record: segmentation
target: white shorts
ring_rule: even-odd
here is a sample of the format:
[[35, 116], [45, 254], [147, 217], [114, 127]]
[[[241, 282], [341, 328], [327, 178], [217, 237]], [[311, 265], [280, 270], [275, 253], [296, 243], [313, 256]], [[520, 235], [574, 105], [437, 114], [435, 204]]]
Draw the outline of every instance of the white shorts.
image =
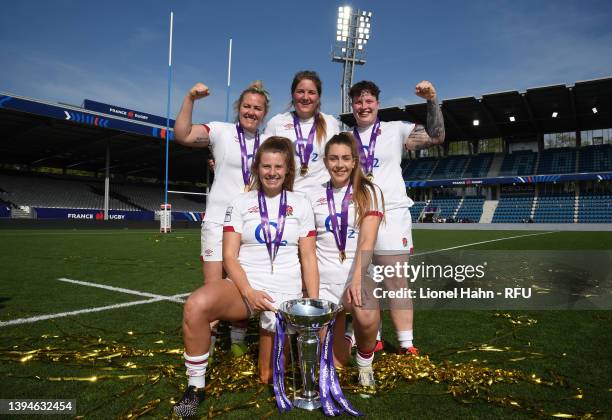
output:
[[379, 228], [377, 239], [374, 249], [374, 254], [379, 255], [397, 255], [410, 254], [413, 252], [412, 227], [411, 217], [409, 208], [399, 208], [391, 210], [385, 211], [384, 219]]
[[[260, 316], [260, 327], [265, 330], [274, 333], [276, 332], [276, 317], [274, 312], [270, 311], [264, 311], [259, 314]], [[278, 309], [281, 303], [290, 300], [303, 298], [301, 291], [299, 294], [287, 294], [276, 292], [266, 291], [274, 301], [271, 305]]]
[[201, 227], [201, 254], [200, 258], [202, 262], [209, 261], [221, 262], [223, 260], [222, 255], [223, 224], [219, 223], [203, 221]]
[[342, 297], [346, 288], [346, 284], [335, 284], [321, 283], [319, 290], [319, 299], [326, 300], [336, 304], [341, 304]]

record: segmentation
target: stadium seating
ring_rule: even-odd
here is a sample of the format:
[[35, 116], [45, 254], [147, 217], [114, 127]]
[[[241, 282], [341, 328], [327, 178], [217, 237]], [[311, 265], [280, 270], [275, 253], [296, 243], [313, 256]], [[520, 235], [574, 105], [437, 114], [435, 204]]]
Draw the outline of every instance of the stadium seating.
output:
[[493, 161], [494, 157], [494, 153], [484, 153], [480, 154], [471, 156], [469, 161], [462, 176], [464, 178], [477, 178], [486, 177]]
[[568, 194], [541, 195], [537, 198], [534, 216], [534, 222], [539, 223], [574, 223], [575, 201], [575, 193], [566, 193]]
[[576, 148], [562, 147], [564, 148], [546, 149], [540, 154], [540, 158], [537, 170], [537, 174], [555, 174], [576, 173]]
[[499, 176], [525, 175], [530, 175], [534, 174], [537, 157], [537, 153], [530, 151], [516, 151], [508, 155], [506, 155], [500, 169]]
[[455, 212], [460, 204], [461, 198], [453, 197], [455, 198], [435, 198], [431, 200], [428, 204], [428, 206], [437, 207], [440, 209], [439, 217], [444, 218], [453, 218]]
[[402, 169], [403, 178], [406, 180], [411, 180], [426, 179], [430, 178], [430, 176], [437, 162], [437, 158], [427, 157], [429, 158], [424, 158], [409, 160], [404, 160], [402, 163], [403, 171]]
[[612, 194], [602, 194], [588, 193], [586, 194], [581, 194], [579, 198], [578, 213], [578, 223], [612, 223]]
[[410, 208], [411, 218], [413, 223], [417, 222], [418, 218], [426, 205], [427, 205], [427, 202], [422, 201], [420, 202], [414, 202], [414, 205]]
[[493, 216], [492, 223], [525, 223], [530, 217], [534, 199], [533, 195], [504, 195], [506, 196], [501, 196], [497, 207]]
[[579, 151], [579, 167], [578, 172], [589, 172], [612, 171], [612, 145], [608, 144], [603, 145], [589, 146], [580, 147]]
[[459, 208], [455, 217], [458, 221], [467, 220], [473, 222], [478, 223], [482, 214], [485, 197], [479, 196], [475, 196], [473, 197], [465, 197]]
[[432, 179], [448, 179], [461, 178], [469, 160], [468, 156], [460, 155], [462, 156], [452, 156], [440, 159], [433, 172], [430, 177]]
[[[163, 187], [156, 185], [130, 184], [115, 184], [111, 186], [111, 191], [126, 197], [131, 202], [140, 207], [150, 210], [159, 210], [160, 206], [164, 198], [164, 192]], [[180, 195], [176, 194], [169, 194], [168, 200], [172, 207], [172, 211], [203, 212], [205, 208], [205, 205], [203, 196]]]

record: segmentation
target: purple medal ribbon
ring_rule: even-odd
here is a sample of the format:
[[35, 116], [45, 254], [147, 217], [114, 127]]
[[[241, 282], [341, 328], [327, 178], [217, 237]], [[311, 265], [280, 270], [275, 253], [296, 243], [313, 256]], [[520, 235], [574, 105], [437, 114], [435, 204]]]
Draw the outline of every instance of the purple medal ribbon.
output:
[[296, 135], [297, 145], [297, 149], [300, 160], [301, 168], [307, 168], [309, 160], [313, 150], [313, 146], [317, 123], [318, 119], [318, 115], [315, 114], [313, 124], [311, 128], [305, 145], [304, 140], [299, 118], [295, 112], [292, 113], [293, 118], [294, 128]]
[[340, 227], [338, 224], [336, 213], [336, 209], [334, 201], [333, 189], [330, 181], [328, 181], [326, 188], [327, 201], [333, 235], [337, 246], [341, 256], [345, 256], [345, 252], [347, 236], [348, 222], [348, 212], [352, 188], [351, 181], [348, 185], [342, 201], [340, 217]]
[[328, 325], [322, 349], [321, 350], [319, 374], [319, 390], [323, 412], [327, 416], [336, 416], [345, 412], [353, 416], [361, 416], [362, 414], [354, 408], [344, 395], [340, 387], [338, 378], [333, 360], [332, 349], [333, 331], [335, 320], [334, 318]]
[[[242, 174], [243, 180], [245, 187], [249, 185], [250, 179], [250, 169], [248, 166], [248, 156], [244, 131], [239, 122], [236, 126], [240, 147], [241, 153], [241, 158]], [[260, 137], [259, 132], [260, 131], [256, 130], [255, 135], [255, 139], [253, 149], [253, 156], [254, 156], [259, 146], [260, 142]]]
[[273, 273], [273, 264], [281, 243], [284, 230], [287, 208], [287, 192], [283, 189], [280, 194], [279, 212], [278, 214], [276, 234], [272, 240], [268, 211], [264, 193], [260, 190], [258, 193], [259, 210], [263, 234], [270, 259], [272, 270]]
[[293, 406], [286, 394], [284, 381], [285, 377], [285, 365], [284, 348], [286, 324], [280, 312], [276, 312], [276, 333], [274, 341], [273, 354], [273, 387], [278, 409], [280, 413], [291, 410]]
[[367, 158], [364, 152], [364, 147], [359, 134], [357, 125], [354, 127], [353, 132], [355, 138], [357, 142], [358, 149], [360, 157], [360, 162], [363, 169], [367, 176], [373, 173], [374, 158], [377, 136], [380, 125], [380, 120], [376, 119], [371, 132], [370, 141], [368, 148]]

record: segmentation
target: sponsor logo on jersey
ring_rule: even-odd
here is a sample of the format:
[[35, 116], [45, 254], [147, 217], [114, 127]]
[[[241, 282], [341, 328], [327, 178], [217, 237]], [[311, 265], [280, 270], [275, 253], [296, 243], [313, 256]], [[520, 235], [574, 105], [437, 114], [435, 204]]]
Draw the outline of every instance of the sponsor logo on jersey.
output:
[[213, 254], [213, 250], [211, 249], [206, 249], [204, 252], [205, 255], [207, 256], [211, 256]]
[[292, 130], [294, 128], [294, 124], [292, 123], [287, 123], [283, 125], [283, 129], [288, 130]]
[[[262, 244], [266, 244], [265, 243], [262, 226], [263, 225], [259, 224], [256, 229], [255, 232], [255, 237], [258, 242]], [[277, 223], [275, 222], [270, 222], [270, 233], [272, 238], [275, 238], [277, 230]], [[287, 244], [287, 240], [281, 240], [281, 246], [286, 246]]]
[[258, 206], [254, 206], [252, 207], [247, 210], [249, 214], [250, 213], [257, 213], [259, 212], [259, 208]]
[[322, 205], [327, 204], [327, 198], [325, 197], [321, 197], [323, 198], [319, 198], [316, 202], [318, 205]]
[[229, 206], [226, 211], [225, 216], [224, 222], [227, 223], [227, 222], [231, 222], [231, 218], [233, 207]]

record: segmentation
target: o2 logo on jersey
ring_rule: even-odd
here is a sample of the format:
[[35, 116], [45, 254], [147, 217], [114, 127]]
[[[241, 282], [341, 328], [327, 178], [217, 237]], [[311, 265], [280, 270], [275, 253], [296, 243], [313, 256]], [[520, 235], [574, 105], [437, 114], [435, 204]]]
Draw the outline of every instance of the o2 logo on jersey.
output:
[[[373, 167], [376, 168], [380, 167], [379, 160], [378, 158], [374, 158], [373, 163]], [[362, 147], [365, 155], [367, 156], [368, 155], [369, 147], [370, 146], [363, 145]]]
[[[325, 220], [325, 225], [326, 231], [331, 232], [332, 232], [331, 217], [332, 216], [328, 216]], [[348, 227], [347, 232], [347, 238], [355, 238], [356, 236], [356, 230]], [[340, 213], [336, 213], [336, 217], [338, 224], [339, 226], [341, 222], [340, 216], [341, 217]]]
[[[256, 229], [255, 232], [255, 237], [258, 242], [262, 244], [265, 244], [263, 229], [261, 224], [259, 224]], [[270, 234], [273, 241], [275, 237], [277, 230], [277, 223], [275, 222], [271, 222], [269, 223], [270, 227]], [[286, 246], [287, 244], [287, 240], [281, 240], [280, 246]]]
[[[305, 149], [306, 143], [306, 141], [301, 141], [295, 140], [293, 143], [294, 148], [295, 152], [295, 154], [299, 159], [299, 153], [298, 144], [303, 144]], [[310, 156], [310, 162], [313, 162], [318, 161], [319, 155], [313, 151]]]

